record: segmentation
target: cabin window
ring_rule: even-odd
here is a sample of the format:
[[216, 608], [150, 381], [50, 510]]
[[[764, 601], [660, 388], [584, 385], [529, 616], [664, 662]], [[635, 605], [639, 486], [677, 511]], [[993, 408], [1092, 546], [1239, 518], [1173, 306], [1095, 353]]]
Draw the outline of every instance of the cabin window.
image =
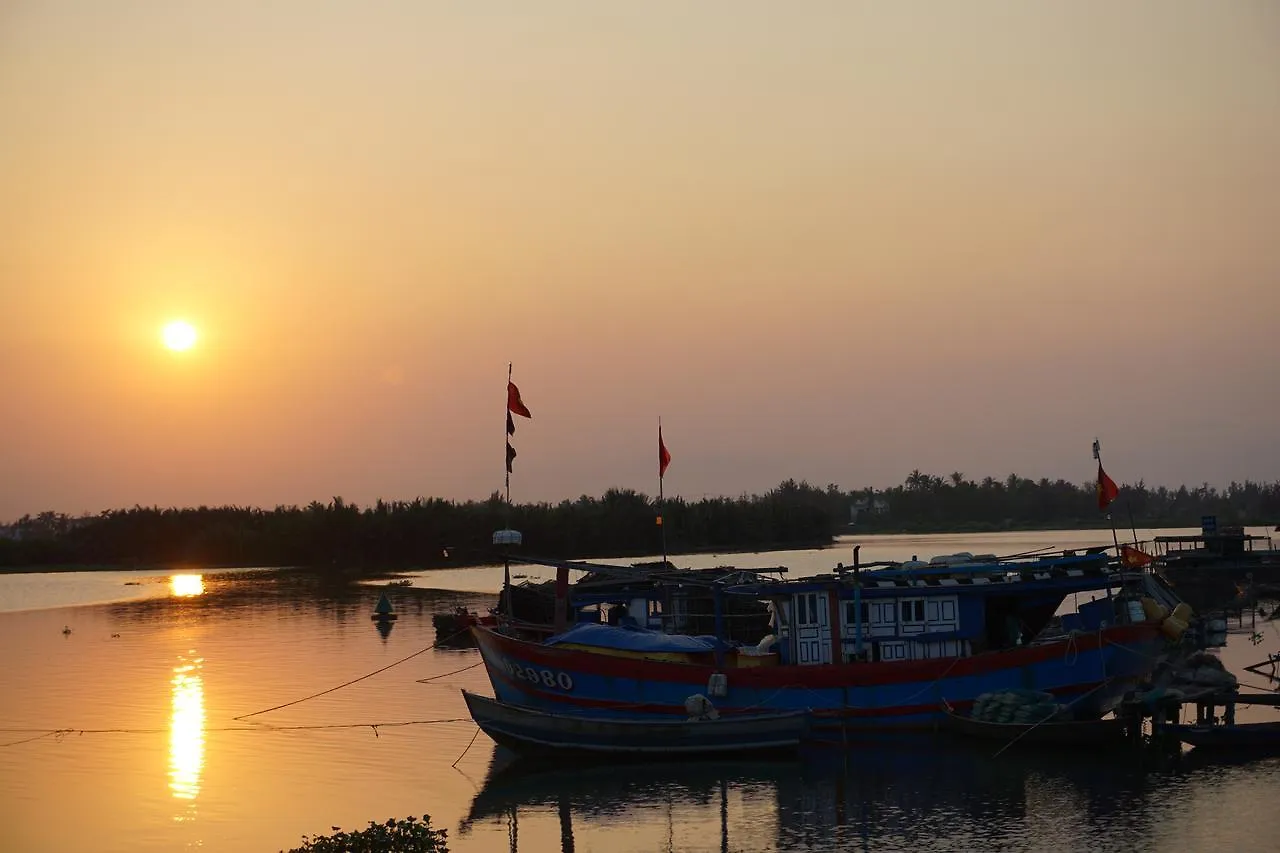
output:
[[925, 620], [925, 604], [923, 599], [908, 599], [900, 601], [900, 606], [901, 622], [906, 623], [923, 623]]
[[957, 620], [956, 613], [957, 601], [953, 596], [928, 600], [926, 609], [930, 626], [939, 626], [947, 624], [953, 625]]
[[[858, 606], [853, 602], [845, 602], [845, 621], [847, 625], [853, 626], [859, 621], [857, 617], [859, 612]], [[860, 603], [860, 620], [861, 624], [866, 625], [870, 623], [870, 611], [869, 604], [864, 601]]]
[[802, 593], [795, 596], [796, 616], [796, 626], [807, 625], [826, 625], [827, 621], [825, 610], [825, 596], [821, 596], [817, 593]]

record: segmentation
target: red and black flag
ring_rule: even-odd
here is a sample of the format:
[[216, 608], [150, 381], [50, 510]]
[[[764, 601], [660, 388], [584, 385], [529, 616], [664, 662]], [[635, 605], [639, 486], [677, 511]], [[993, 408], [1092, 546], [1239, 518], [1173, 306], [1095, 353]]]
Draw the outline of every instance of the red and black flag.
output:
[[660, 480], [664, 476], [665, 472], [671, 461], [671, 455], [664, 443], [662, 433], [661, 425], [659, 425], [659, 451], [658, 455]]
[[1100, 510], [1105, 510], [1109, 504], [1115, 500], [1118, 496], [1119, 492], [1117, 485], [1105, 472], [1100, 461], [1099, 463], [1097, 481], [1097, 489], [1098, 505]]
[[508, 474], [512, 472], [513, 461], [517, 455], [516, 451], [508, 441], [506, 447], [506, 470]]
[[[513, 382], [508, 381], [508, 411], [526, 418], [531, 418], [531, 414], [529, 410], [523, 402], [518, 388]], [[514, 432], [514, 425], [511, 419], [508, 417], [509, 431]]]

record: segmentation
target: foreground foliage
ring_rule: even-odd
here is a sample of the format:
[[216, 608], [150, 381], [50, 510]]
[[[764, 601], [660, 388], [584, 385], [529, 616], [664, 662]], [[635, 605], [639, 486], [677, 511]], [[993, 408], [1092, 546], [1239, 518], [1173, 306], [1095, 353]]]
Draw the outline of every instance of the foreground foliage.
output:
[[412, 816], [402, 820], [389, 819], [384, 823], [371, 822], [366, 829], [344, 832], [335, 827], [335, 835], [304, 837], [304, 845], [292, 849], [287, 853], [447, 853], [446, 837], [447, 831], [431, 829], [429, 815], [423, 815], [420, 820]]

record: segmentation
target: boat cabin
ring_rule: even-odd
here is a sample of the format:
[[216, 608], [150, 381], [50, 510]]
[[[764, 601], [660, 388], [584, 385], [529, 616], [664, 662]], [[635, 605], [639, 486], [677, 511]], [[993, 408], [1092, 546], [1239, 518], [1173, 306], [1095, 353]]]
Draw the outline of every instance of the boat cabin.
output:
[[[750, 585], [729, 590], [735, 594], [759, 596], [769, 601], [774, 615], [771, 626], [772, 637], [761, 643], [757, 652], [776, 651], [780, 663], [887, 662], [966, 656], [1033, 643], [1044, 634], [1096, 630], [1105, 623], [1114, 625], [1146, 620], [1140, 599], [1148, 596], [1172, 609], [1178, 599], [1148, 573], [1120, 571], [1101, 549], [1090, 552], [1014, 562], [940, 559], [907, 567], [856, 570], [770, 585]], [[1084, 600], [1072, 613], [1057, 615], [1069, 595]]]

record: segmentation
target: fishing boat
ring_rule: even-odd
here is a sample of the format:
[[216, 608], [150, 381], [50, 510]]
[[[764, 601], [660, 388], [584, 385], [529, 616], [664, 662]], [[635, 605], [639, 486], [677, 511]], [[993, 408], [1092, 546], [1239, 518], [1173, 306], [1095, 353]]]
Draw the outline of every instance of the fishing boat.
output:
[[[703, 636], [665, 633], [642, 626], [575, 626], [540, 642], [509, 635], [500, 626], [472, 628], [497, 699], [506, 704], [553, 714], [653, 720], [683, 716], [689, 696], [704, 694], [724, 717], [743, 712], [812, 710], [814, 729], [933, 727], [943, 719], [943, 699], [962, 709], [984, 693], [1015, 688], [1044, 690], [1072, 708], [1077, 719], [1100, 719], [1168, 657], [1184, 650], [1185, 623], [1169, 614], [1180, 603], [1168, 588], [1149, 573], [1125, 571], [1101, 549], [1013, 560], [957, 555], [861, 570], [856, 555], [853, 568], [805, 579], [716, 584], [711, 587], [719, 631]], [[753, 642], [730, 641], [723, 630], [724, 601], [737, 595], [763, 602], [772, 614], [770, 631]], [[1086, 601], [1060, 617], [1059, 608], [1082, 595]]]
[[1160, 536], [1153, 540], [1152, 570], [1158, 573], [1178, 591], [1179, 596], [1201, 611], [1220, 608], [1249, 597], [1260, 586], [1280, 583], [1280, 553], [1269, 536], [1246, 533], [1241, 526], [1219, 526], [1215, 516], [1205, 516], [1200, 534]]
[[652, 756], [765, 753], [798, 749], [808, 727], [808, 712], [801, 710], [720, 716], [697, 709], [684, 719], [621, 719], [548, 713], [506, 703], [463, 690], [463, 696], [473, 720], [495, 742], [522, 753]]

